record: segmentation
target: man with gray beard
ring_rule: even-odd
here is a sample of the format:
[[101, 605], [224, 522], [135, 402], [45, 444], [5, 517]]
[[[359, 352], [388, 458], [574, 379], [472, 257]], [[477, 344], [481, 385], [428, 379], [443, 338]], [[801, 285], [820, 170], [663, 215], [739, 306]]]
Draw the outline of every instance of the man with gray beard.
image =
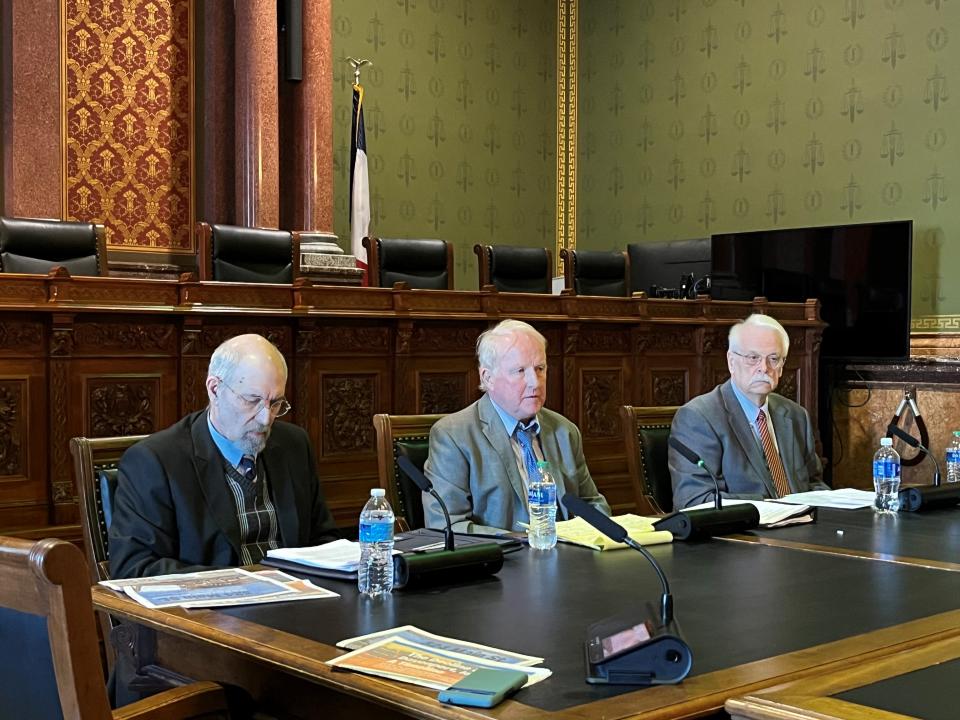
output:
[[112, 578], [138, 577], [258, 563], [271, 548], [315, 545], [338, 537], [317, 476], [315, 458], [305, 431], [289, 422], [273, 423], [291, 409], [285, 397], [287, 369], [283, 355], [266, 338], [251, 334], [234, 337], [221, 344], [212, 354], [206, 381], [209, 405], [131, 447], [121, 458], [110, 528], [109, 546]]

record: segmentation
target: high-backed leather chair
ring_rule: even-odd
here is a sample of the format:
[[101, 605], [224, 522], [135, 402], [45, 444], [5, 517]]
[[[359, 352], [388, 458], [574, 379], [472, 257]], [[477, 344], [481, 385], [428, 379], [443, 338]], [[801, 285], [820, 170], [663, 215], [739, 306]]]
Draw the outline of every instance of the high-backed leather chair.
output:
[[518, 247], [502, 245], [491, 246], [476, 244], [473, 250], [478, 258], [480, 289], [492, 284], [499, 292], [536, 293], [544, 293], [548, 294], [552, 292], [553, 260], [551, 251], [547, 248]]
[[630, 296], [630, 274], [628, 257], [626, 251], [592, 251], [563, 248], [559, 253], [564, 265], [565, 288], [572, 291], [577, 295], [584, 295], [626, 297]]
[[369, 285], [375, 287], [393, 287], [396, 282], [404, 282], [412, 289], [452, 290], [454, 285], [453, 274], [453, 245], [447, 241], [436, 239], [392, 239], [373, 237], [365, 237], [362, 242], [367, 251]]
[[104, 276], [108, 275], [105, 227], [101, 224], [43, 219], [0, 217], [0, 272], [16, 273], [47, 274], [52, 267], [61, 266], [67, 269], [71, 275]]
[[198, 244], [200, 281], [212, 281], [252, 283], [292, 283], [299, 275], [300, 264], [299, 233], [281, 230], [245, 227], [198, 222], [196, 228]]
[[25, 720], [55, 718], [98, 720], [114, 718], [224, 718], [228, 717], [226, 700], [222, 687], [210, 682], [193, 683], [169, 690], [111, 712], [100, 664], [89, 581], [82, 552], [72, 544], [61, 540], [47, 539], [34, 542], [0, 536], [0, 706], [0, 716]]
[[627, 405], [621, 407], [620, 411], [629, 471], [634, 490], [638, 508], [643, 513], [659, 514], [673, 512], [672, 484], [668, 463], [668, 443], [672, 421], [678, 406], [636, 407]]
[[434, 423], [444, 416], [440, 414], [424, 415], [399, 415], [377, 414], [373, 417], [376, 434], [379, 480], [380, 486], [386, 490], [387, 496], [394, 511], [399, 529], [403, 531], [424, 527], [424, 516], [421, 492], [414, 482], [398, 467], [397, 460], [401, 455], [407, 456], [414, 465], [422, 470], [429, 451], [429, 433]]

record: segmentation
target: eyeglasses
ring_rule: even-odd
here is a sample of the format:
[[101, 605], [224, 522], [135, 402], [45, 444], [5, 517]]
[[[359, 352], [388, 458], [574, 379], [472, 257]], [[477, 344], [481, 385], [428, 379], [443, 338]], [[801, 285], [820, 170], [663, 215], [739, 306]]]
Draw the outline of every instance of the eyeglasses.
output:
[[264, 398], [247, 396], [239, 393], [235, 390], [221, 378], [220, 383], [229, 389], [242, 404], [249, 413], [254, 414], [258, 413], [262, 407], [266, 406], [271, 414], [276, 417], [280, 417], [285, 415], [293, 408], [284, 396], [273, 401], [269, 401]]
[[759, 366], [761, 361], [765, 360], [767, 365], [773, 369], [780, 369], [785, 362], [786, 358], [775, 354], [764, 356], [754, 353], [745, 354], [732, 350], [729, 351], [741, 358], [748, 367], [755, 368]]

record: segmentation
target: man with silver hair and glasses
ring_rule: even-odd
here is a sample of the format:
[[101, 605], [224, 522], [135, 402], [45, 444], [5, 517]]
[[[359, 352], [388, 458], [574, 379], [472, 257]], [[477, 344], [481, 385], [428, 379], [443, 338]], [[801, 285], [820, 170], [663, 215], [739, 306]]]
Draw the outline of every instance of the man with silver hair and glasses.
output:
[[338, 536], [318, 479], [314, 454], [304, 430], [288, 422], [274, 423], [291, 409], [285, 397], [287, 365], [280, 351], [262, 336], [250, 334], [233, 337], [219, 346], [211, 357], [206, 384], [209, 406], [132, 446], [121, 458], [109, 540], [111, 575], [116, 578], [148, 576], [258, 563], [270, 548], [316, 545]]
[[[581, 434], [577, 427], [561, 415], [543, 407], [546, 397], [546, 338], [525, 322], [506, 320], [480, 335], [477, 344], [480, 386], [485, 395], [471, 405], [438, 421], [431, 430], [425, 473], [447, 505], [455, 532], [492, 533], [523, 530], [520, 523], [528, 523], [527, 486], [539, 460], [547, 460], [557, 485], [557, 498], [570, 491], [609, 516], [611, 510], [592, 479], [583, 456]], [[433, 528], [444, 528], [444, 518], [438, 503], [429, 495], [423, 495], [426, 526]], [[558, 504], [558, 520], [567, 516], [565, 508]]]
[[[709, 392], [693, 399], [676, 412], [670, 434], [699, 455], [708, 469], [718, 474], [723, 497], [750, 499], [777, 498], [790, 493], [828, 488], [821, 482], [822, 472], [820, 460], [815, 451], [813, 429], [807, 411], [795, 402], [775, 393], [789, 349], [789, 336], [781, 324], [767, 314], [753, 314], [730, 329], [727, 356], [730, 379]], [[668, 456], [673, 488], [674, 510], [710, 501], [716, 492], [714, 482], [707, 473], [671, 447]]]

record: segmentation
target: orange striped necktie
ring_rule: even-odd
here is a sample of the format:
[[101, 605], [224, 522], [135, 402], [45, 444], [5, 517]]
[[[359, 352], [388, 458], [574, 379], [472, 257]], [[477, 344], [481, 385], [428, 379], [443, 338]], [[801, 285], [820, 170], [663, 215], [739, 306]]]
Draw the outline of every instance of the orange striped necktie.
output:
[[786, 474], [779, 455], [768, 430], [765, 412], [761, 409], [758, 414], [756, 422], [766, 461], [772, 477], [779, 497], [789, 494], [790, 490]]

